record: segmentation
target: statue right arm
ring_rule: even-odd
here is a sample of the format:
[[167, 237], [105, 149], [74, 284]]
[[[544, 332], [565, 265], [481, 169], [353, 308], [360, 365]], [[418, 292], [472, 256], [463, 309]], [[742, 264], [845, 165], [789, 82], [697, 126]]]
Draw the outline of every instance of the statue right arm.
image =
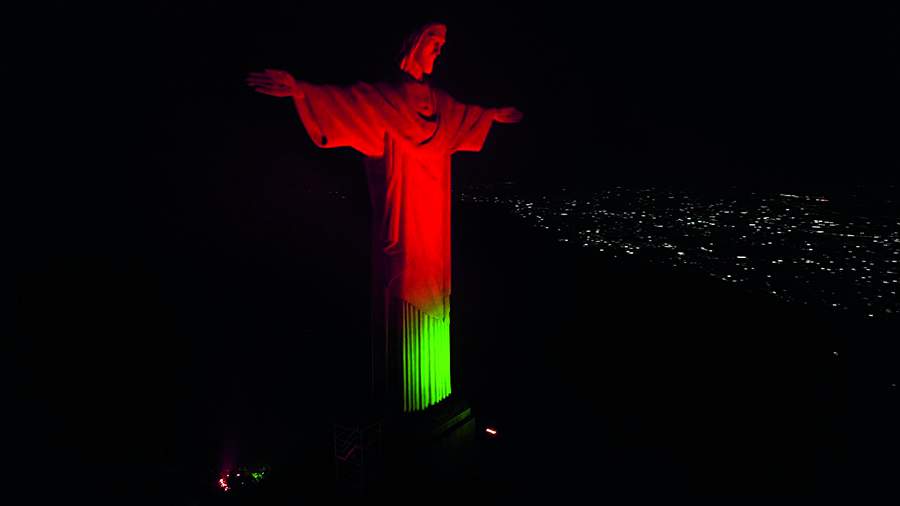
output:
[[247, 78], [247, 84], [254, 88], [258, 92], [269, 95], [279, 97], [286, 97], [295, 96], [299, 93], [302, 99], [303, 94], [301, 82], [296, 81], [290, 73], [282, 70], [267, 69], [263, 72], [251, 72]]
[[370, 157], [381, 157], [384, 149], [384, 135], [388, 116], [394, 113], [393, 109], [371, 85], [360, 83], [349, 86], [318, 85], [296, 80], [290, 73], [281, 70], [267, 69], [263, 72], [251, 73], [246, 82], [258, 92], [277, 97], [291, 97], [306, 131], [316, 146], [323, 148], [350, 147]]
[[300, 81], [293, 84], [292, 95], [299, 116], [309, 136], [316, 146], [323, 148], [350, 147], [370, 157], [382, 156], [384, 148], [385, 117], [383, 101], [378, 94], [373, 92], [370, 85], [359, 83], [350, 86], [320, 85]]

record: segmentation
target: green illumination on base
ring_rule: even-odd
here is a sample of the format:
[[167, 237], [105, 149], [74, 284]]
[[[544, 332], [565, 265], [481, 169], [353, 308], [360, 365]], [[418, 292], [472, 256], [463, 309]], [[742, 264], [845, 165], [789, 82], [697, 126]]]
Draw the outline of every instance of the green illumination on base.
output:
[[415, 307], [401, 300], [400, 323], [402, 342], [402, 365], [403, 411], [407, 412], [423, 410], [445, 399], [451, 392], [450, 363], [450, 318], [439, 319], [420, 311]]

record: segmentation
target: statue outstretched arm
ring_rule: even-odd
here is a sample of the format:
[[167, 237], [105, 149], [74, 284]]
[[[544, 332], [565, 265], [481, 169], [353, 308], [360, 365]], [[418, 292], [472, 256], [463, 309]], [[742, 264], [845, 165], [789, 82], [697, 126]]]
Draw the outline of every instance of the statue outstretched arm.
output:
[[519, 123], [524, 115], [514, 107], [493, 108], [459, 102], [449, 95], [442, 92], [441, 97], [443, 120], [443, 126], [449, 131], [448, 146], [448, 151], [452, 153], [463, 151], [477, 152], [481, 150], [491, 127], [492, 123]]
[[523, 113], [513, 107], [506, 107], [502, 108], [494, 109], [494, 118], [493, 116], [494, 122], [510, 124], [519, 123], [524, 117]]
[[296, 80], [288, 71], [267, 69], [263, 72], [253, 72], [248, 75], [247, 84], [257, 92], [276, 97], [292, 97], [298, 113], [307, 133], [316, 146], [324, 148], [350, 147], [369, 157], [380, 157], [384, 149], [385, 113], [391, 109], [386, 106], [383, 98], [368, 84], [360, 83], [350, 86], [318, 85]]
[[292, 97], [303, 98], [304, 96], [302, 85], [287, 71], [272, 69], [267, 69], [263, 72], [251, 72], [248, 76], [246, 81], [248, 85], [254, 88], [257, 92], [277, 97]]

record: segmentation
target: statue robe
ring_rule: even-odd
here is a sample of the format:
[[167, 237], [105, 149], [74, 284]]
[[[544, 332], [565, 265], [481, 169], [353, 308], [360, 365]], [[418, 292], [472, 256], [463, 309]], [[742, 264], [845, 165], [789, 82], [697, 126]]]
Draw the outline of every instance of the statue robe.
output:
[[351, 147], [366, 156], [366, 167], [373, 210], [373, 260], [376, 297], [380, 294], [388, 346], [388, 362], [398, 362], [399, 387], [402, 391], [404, 411], [422, 410], [450, 395], [450, 348], [449, 339], [451, 276], [450, 212], [451, 206], [451, 155], [458, 151], [480, 151], [493, 121], [493, 110], [475, 105], [461, 104], [444, 92], [405, 75], [398, 83], [358, 83], [348, 86], [299, 84], [305, 96], [294, 101], [307, 133], [320, 148]]

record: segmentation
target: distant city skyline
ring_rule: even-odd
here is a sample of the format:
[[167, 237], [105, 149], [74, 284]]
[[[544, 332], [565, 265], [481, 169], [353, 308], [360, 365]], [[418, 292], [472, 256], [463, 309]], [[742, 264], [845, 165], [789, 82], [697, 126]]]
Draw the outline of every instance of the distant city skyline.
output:
[[895, 215], [870, 216], [852, 215], [830, 209], [828, 196], [749, 192], [696, 193], [641, 187], [613, 186], [596, 191], [593, 198], [563, 190], [544, 195], [523, 191], [513, 184], [470, 187], [459, 192], [460, 201], [497, 206], [550, 233], [560, 241], [595, 249], [613, 257], [631, 256], [671, 267], [696, 269], [720, 280], [755, 292], [766, 293], [786, 301], [844, 311], [868, 318], [892, 317], [900, 313], [900, 218]]

